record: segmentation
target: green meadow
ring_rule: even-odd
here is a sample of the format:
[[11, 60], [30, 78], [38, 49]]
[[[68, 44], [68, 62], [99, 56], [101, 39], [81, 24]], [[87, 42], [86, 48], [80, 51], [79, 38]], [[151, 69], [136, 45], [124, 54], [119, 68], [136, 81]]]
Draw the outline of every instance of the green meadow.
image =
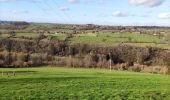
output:
[[[88, 69], [74, 68], [52, 67], [38, 67], [34, 68], [1, 68], [0, 71], [1, 72], [0, 77], [0, 100], [57, 100], [170, 100], [170, 77], [162, 75], [156, 74], [148, 74], [142, 73], [126, 72], [102, 69]], [[16, 72], [14, 77], [13, 72]]]
[[[76, 34], [69, 38], [68, 41], [72, 44], [80, 43], [94, 45], [109, 46], [113, 46], [119, 44], [125, 44], [135, 46], [140, 46], [144, 47], [149, 46], [160, 48], [170, 49], [170, 45], [167, 44], [164, 38], [166, 37], [164, 36], [157, 36], [145, 34], [133, 33], [111, 33], [107, 32], [103, 33], [99, 32], [101, 33], [78, 34]], [[27, 37], [31, 37], [33, 38], [38, 36], [38, 34], [37, 33], [33, 33], [25, 32], [27, 33], [17, 32], [15, 35], [15, 37], [23, 37], [21, 36]], [[60, 40], [65, 40], [68, 34], [62, 33], [56, 31], [53, 33], [58, 33], [56, 34], [50, 34], [53, 37]], [[10, 36], [9, 34], [1, 34], [0, 36], [4, 38], [6, 38]], [[47, 36], [50, 35], [48, 34], [44, 34]], [[4, 31], [5, 30], [0, 30], [0, 31]]]
[[89, 41], [92, 43], [107, 44], [120, 43], [124, 42], [125, 43], [164, 43], [164, 41], [162, 37], [150, 35], [135, 33], [100, 33], [96, 34], [94, 37], [94, 35], [84, 34], [86, 35], [81, 35], [77, 37], [73, 37], [71, 40], [74, 42], [81, 43], [89, 43]]

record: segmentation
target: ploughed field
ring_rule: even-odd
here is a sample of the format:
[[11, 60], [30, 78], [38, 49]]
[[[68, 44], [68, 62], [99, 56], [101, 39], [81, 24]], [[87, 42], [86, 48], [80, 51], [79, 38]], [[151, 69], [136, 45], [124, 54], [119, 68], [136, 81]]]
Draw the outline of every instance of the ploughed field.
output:
[[[149, 74], [129, 72], [113, 71], [108, 70], [104, 69], [82, 69], [76, 68], [50, 67], [38, 67], [36, 68], [1, 68], [0, 71], [1, 72], [0, 79], [0, 100], [52, 100], [80, 100], [84, 99], [91, 100], [104, 100], [108, 99], [113, 100], [141, 100], [170, 100], [170, 77], [156, 74]], [[15, 76], [13, 75], [13, 71], [15, 71]]]

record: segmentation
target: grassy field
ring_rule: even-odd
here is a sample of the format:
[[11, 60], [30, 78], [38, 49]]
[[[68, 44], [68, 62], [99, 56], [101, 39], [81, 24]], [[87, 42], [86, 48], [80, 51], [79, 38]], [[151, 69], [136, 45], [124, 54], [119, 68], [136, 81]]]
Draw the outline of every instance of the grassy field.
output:
[[66, 34], [55, 34], [51, 36], [53, 36], [53, 37], [60, 40], [64, 40], [66, 38]]
[[[21, 36], [28, 37], [33, 37], [33, 38], [38, 36], [38, 34], [36, 33], [28, 33], [30, 32], [22, 33], [18, 33], [18, 31], [15, 35], [15, 37], [23, 37]], [[7, 38], [11, 36], [8, 34], [1, 34], [0, 37]]]
[[[70, 41], [72, 44], [77, 43], [83, 43], [92, 44], [96, 44], [104, 46], [110, 46], [115, 45], [121, 43], [127, 44], [135, 46], [149, 46], [161, 48], [167, 48], [169, 49], [170, 47], [165, 41], [162, 36], [158, 36], [142, 34], [134, 33], [100, 33], [96, 34], [79, 34], [71, 38], [70, 37]], [[56, 34], [52, 36], [58, 39], [63, 40], [65, 39], [67, 35], [63, 34]]]
[[23, 37], [21, 36], [30, 37], [37, 37], [39, 35], [36, 33], [17, 33], [16, 32], [15, 37]]
[[[144, 34], [134, 33], [111, 33], [105, 32], [107, 33], [87, 34], [79, 34], [75, 35], [71, 38], [69, 39], [71, 44], [79, 43], [83, 43], [99, 45], [104, 46], [113, 46], [122, 43], [134, 46], [143, 46], [141, 47], [150, 46], [160, 48], [170, 49], [170, 45], [167, 44], [163, 36], [157, 36]], [[16, 36], [14, 37], [23, 37], [21, 36], [30, 37], [36, 37], [39, 35], [36, 33], [16, 33]], [[53, 37], [60, 40], [65, 40], [67, 36], [67, 34], [59, 33], [57, 34], [52, 34]], [[10, 36], [7, 34], [2, 34], [1, 37], [6, 38]], [[4, 31], [5, 30], [0, 30], [0, 31]]]
[[93, 34], [92, 36], [90, 35], [89, 34], [77, 37], [75, 37], [71, 40], [74, 42], [80, 43], [84, 42], [82, 43], [89, 43], [89, 41], [92, 43], [105, 44], [105, 45], [109, 44], [118, 43], [124, 42], [125, 43], [130, 43], [128, 42], [133, 43], [164, 43], [164, 39], [163, 41], [162, 37], [157, 36], [149, 35], [134, 33], [100, 33], [95, 36]]
[[[127, 72], [116, 71], [112, 71], [101, 69], [76, 69], [70, 68], [48, 67], [40, 67], [38, 68], [18, 68], [14, 69], [6, 68], [1, 68], [0, 71], [3, 71], [3, 75], [0, 75], [0, 100], [57, 100], [85, 100], [104, 100], [108, 99], [113, 100], [170, 100], [170, 77], [168, 76], [139, 73]], [[14, 71], [16, 72], [16, 76], [13, 76], [12, 73]], [[9, 75], [6, 74], [8, 71]]]

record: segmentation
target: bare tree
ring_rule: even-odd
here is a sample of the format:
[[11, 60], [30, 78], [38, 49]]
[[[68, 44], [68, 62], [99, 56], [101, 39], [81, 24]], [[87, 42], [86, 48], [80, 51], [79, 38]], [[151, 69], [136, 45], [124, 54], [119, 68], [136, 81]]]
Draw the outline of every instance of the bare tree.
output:
[[166, 33], [168, 34], [165, 36], [165, 39], [170, 46], [170, 33]]

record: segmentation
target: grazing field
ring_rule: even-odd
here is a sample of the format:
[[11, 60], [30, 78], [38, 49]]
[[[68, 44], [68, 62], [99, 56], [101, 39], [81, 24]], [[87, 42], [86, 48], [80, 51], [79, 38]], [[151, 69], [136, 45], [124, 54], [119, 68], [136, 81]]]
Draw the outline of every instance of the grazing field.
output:
[[[15, 32], [15, 37], [32, 37], [33, 38], [38, 36], [38, 34], [37, 33], [23, 32], [17, 32], [16, 34]], [[1, 34], [0, 36], [4, 38], [7, 38], [11, 36], [8, 34]]]
[[82, 36], [76, 37], [75, 37], [71, 40], [74, 42], [82, 43], [81, 42], [85, 43], [89, 43], [90, 40], [92, 44], [93, 43], [107, 44], [120, 43], [122, 42], [127, 43], [164, 43], [164, 39], [163, 41], [162, 37], [150, 35], [135, 33], [100, 33], [96, 34], [96, 36], [87, 34], [86, 34]]
[[[75, 35], [69, 39], [71, 43], [83, 43], [92, 44], [96, 44], [104, 46], [116, 45], [117, 44], [122, 43], [138, 46], [150, 46], [162, 48], [169, 48], [170, 46], [166, 44], [165, 40], [164, 40], [163, 36], [157, 36], [144, 34], [134, 33], [95, 33], [97, 34], [93, 33], [89, 34], [91, 33], [87, 34], [79, 34]], [[56, 34], [52, 36], [58, 39], [63, 40], [65, 39], [67, 35], [63, 34]]]
[[52, 35], [53, 37], [60, 40], [64, 40], [66, 37], [66, 35], [64, 34], [58, 33], [60, 34], [56, 34]]
[[16, 37], [23, 37], [21, 36], [28, 37], [37, 37], [39, 35], [36, 33], [16, 33]]
[[[49, 99], [60, 100], [73, 100], [80, 100], [84, 99], [91, 100], [98, 100], [102, 99], [104, 100], [108, 99], [113, 100], [151, 100], [170, 100], [170, 77], [168, 76], [139, 73], [127, 72], [116, 71], [112, 71], [101, 69], [81, 69], [53, 67], [38, 67], [36, 68], [1, 68], [0, 71], [2, 73], [0, 76], [0, 100], [45, 100]], [[13, 76], [13, 71], [15, 71], [15, 76]]]
[[[126, 33], [128, 32], [122, 33], [115, 33], [105, 32], [93, 33], [79, 34], [75, 34], [72, 36], [67, 36], [69, 35], [65, 33], [61, 33], [58, 29], [58, 31], [54, 30], [55, 31], [51, 32], [55, 34], [45, 34], [46, 36], [50, 35], [55, 38], [60, 40], [64, 40], [67, 39], [72, 44], [79, 43], [92, 44], [104, 46], [113, 46], [122, 43], [134, 46], [144, 46], [142, 47], [149, 46], [161, 48], [170, 49], [170, 45], [168, 45], [164, 38], [166, 38], [162, 35], [158, 36], [145, 34], [133, 33]], [[33, 38], [38, 36], [38, 34], [37, 33], [29, 32], [16, 32], [15, 37], [20, 37], [20, 38], [24, 36], [25, 37], [31, 37]], [[1, 34], [0, 37], [6, 38], [10, 36], [9, 34]], [[8, 30], [2, 30], [1, 28], [0, 32], [4, 32]], [[64, 30], [67, 32], [73, 32], [70, 30]], [[69, 37], [69, 39], [66, 38]], [[62, 31], [64, 31], [63, 29]]]

